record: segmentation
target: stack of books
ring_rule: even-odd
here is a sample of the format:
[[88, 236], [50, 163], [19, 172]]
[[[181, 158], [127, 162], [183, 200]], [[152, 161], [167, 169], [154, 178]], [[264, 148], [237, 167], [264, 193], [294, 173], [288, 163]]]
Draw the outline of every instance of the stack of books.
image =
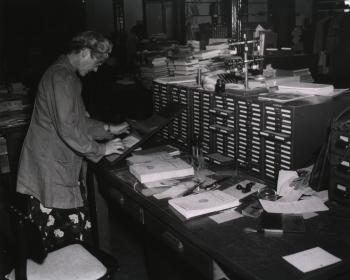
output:
[[200, 51], [200, 42], [196, 40], [188, 40], [187, 43], [187, 45], [191, 46], [193, 52], [197, 52]]
[[198, 71], [199, 67], [199, 63], [198, 59], [192, 59], [190, 60], [174, 60], [173, 64], [174, 66], [174, 75], [177, 76], [190, 76], [194, 77], [197, 76]]
[[169, 71], [168, 69], [167, 58], [165, 57], [155, 57], [146, 65], [140, 66], [140, 74], [144, 84], [150, 86], [155, 78], [168, 76]]

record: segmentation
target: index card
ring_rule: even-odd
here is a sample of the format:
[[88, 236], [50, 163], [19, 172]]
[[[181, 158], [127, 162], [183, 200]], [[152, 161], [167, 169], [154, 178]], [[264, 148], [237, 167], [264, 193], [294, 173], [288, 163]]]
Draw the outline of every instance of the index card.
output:
[[341, 259], [329, 253], [320, 247], [316, 247], [311, 249], [299, 252], [291, 255], [285, 256], [282, 258], [291, 264], [301, 271], [305, 273], [314, 270], [333, 264], [341, 261]]

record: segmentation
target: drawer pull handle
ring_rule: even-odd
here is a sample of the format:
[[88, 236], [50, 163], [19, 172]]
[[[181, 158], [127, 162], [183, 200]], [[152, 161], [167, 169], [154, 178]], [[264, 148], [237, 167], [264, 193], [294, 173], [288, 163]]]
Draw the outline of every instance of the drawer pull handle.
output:
[[124, 195], [123, 197], [122, 195], [119, 199], [119, 203], [120, 205], [124, 205], [125, 201]]
[[180, 253], [183, 252], [184, 248], [184, 246], [182, 242], [172, 234], [166, 231], [162, 235], [164, 241], [172, 248], [176, 251]]
[[111, 196], [112, 196], [114, 201], [118, 201], [116, 202], [121, 206], [123, 206], [125, 203], [125, 199], [124, 195], [122, 195], [119, 191], [113, 190], [115, 191], [111, 192]]

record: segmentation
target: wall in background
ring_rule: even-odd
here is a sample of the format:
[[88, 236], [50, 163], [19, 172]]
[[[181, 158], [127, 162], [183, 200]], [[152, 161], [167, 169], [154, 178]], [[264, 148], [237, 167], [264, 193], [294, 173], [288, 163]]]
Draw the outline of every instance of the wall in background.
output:
[[[114, 31], [113, 5], [113, 0], [85, 0], [86, 8], [86, 14], [87, 28], [92, 29], [101, 33], [108, 35], [112, 34]], [[125, 2], [129, 2], [129, 0]]]
[[136, 21], [141, 20], [143, 20], [143, 0], [126, 0], [128, 1], [124, 1], [125, 23], [125, 30], [128, 31], [135, 25]]
[[[114, 21], [113, 4], [113, 0], [85, 0], [86, 8], [87, 28], [96, 30], [106, 35], [112, 34], [115, 30], [114, 29]], [[143, 0], [124, 0], [125, 27], [125, 31], [129, 31], [132, 26], [134, 26], [137, 20], [143, 20]]]
[[313, 0], [295, 0], [295, 6], [296, 16], [302, 15], [303, 17], [307, 18], [312, 19], [313, 7]]

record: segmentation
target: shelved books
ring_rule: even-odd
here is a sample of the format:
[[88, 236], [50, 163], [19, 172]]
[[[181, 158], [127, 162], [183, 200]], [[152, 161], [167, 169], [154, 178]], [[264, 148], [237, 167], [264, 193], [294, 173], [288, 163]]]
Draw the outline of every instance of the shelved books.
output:
[[194, 175], [194, 170], [192, 166], [183, 160], [179, 158], [168, 158], [166, 159], [156, 159], [149, 162], [138, 164], [134, 164], [129, 167], [130, 173], [134, 175], [141, 183], [145, 183], [174, 178], [189, 176]]
[[231, 208], [239, 206], [239, 200], [236, 198], [219, 190], [214, 190], [212, 191], [208, 191], [197, 194], [182, 197], [171, 199], [168, 202], [174, 209], [186, 219], [189, 219], [198, 216]]

